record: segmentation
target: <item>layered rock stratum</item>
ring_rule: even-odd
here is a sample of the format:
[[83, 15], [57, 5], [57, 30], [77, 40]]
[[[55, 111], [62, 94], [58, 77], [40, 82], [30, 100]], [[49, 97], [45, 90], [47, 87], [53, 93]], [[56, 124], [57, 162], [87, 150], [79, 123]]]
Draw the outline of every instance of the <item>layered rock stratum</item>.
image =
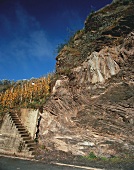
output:
[[67, 45], [61, 50], [56, 58], [56, 74], [51, 85], [51, 94], [45, 105], [43, 107], [43, 111], [39, 129], [39, 144], [44, 146], [46, 150], [55, 151], [53, 150], [68, 152], [74, 155], [87, 155], [92, 152], [97, 156], [104, 156], [108, 157], [122, 155], [133, 155], [134, 151], [134, 83], [134, 25], [134, 1], [121, 0], [119, 1], [115, 1], [102, 9], [89, 15], [86, 20], [84, 29], [77, 32]]

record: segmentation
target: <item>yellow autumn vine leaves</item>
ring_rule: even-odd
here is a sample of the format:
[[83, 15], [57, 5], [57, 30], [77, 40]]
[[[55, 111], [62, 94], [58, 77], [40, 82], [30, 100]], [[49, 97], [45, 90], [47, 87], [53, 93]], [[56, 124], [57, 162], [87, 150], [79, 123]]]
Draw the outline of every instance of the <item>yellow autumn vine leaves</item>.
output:
[[45, 100], [45, 98], [49, 95], [50, 87], [51, 75], [46, 76], [48, 77], [43, 77], [38, 79], [34, 79], [27, 81], [18, 83], [18, 84], [15, 83], [12, 87], [8, 88], [5, 92], [1, 92], [0, 95], [0, 104], [2, 107], [6, 107], [10, 108], [20, 106], [18, 105], [24, 106], [29, 105], [27, 104], [37, 101], [38, 103], [41, 99]]

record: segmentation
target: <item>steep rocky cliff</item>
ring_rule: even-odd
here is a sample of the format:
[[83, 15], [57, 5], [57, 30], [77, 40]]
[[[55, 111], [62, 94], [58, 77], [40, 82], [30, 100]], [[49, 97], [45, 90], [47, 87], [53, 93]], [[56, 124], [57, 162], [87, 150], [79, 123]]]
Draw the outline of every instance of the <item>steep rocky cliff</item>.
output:
[[77, 32], [67, 45], [61, 50], [56, 59], [56, 74], [51, 85], [51, 96], [44, 106], [39, 130], [39, 144], [48, 150], [58, 150], [66, 152], [70, 152], [74, 155], [87, 155], [92, 152], [96, 155], [109, 157], [113, 156], [130, 154], [134, 153], [134, 126], [134, 87], [133, 83], [134, 77], [134, 20], [134, 1], [121, 0], [120, 1], [116, 1], [102, 9], [89, 15], [86, 20], [84, 29]]

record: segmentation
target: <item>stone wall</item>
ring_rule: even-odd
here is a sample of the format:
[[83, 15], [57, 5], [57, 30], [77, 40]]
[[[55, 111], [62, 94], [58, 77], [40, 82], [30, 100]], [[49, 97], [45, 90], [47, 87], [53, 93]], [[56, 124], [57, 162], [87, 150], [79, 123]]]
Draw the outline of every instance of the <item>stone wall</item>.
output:
[[11, 118], [9, 114], [7, 113], [4, 118], [4, 120], [1, 127], [0, 132], [0, 153], [4, 154], [8, 154], [13, 155], [29, 157], [30, 155], [30, 153], [24, 143], [21, 137], [21, 136], [18, 131]]
[[36, 131], [36, 126], [38, 118], [38, 110], [25, 109], [21, 109], [21, 116], [20, 117], [21, 121], [26, 128], [29, 132], [30, 133], [32, 138], [34, 139]]
[[[25, 140], [31, 140], [32, 146], [29, 146], [31, 147], [35, 144], [33, 144], [34, 142], [35, 136], [37, 129], [36, 129], [38, 117], [38, 110], [25, 109], [21, 109], [21, 113], [18, 118], [18, 119], [22, 120], [21, 121], [22, 126], [19, 130], [15, 123], [10, 113], [6, 113], [3, 119], [3, 121], [0, 128], [0, 153], [2, 154], [15, 155], [25, 157], [29, 157], [33, 156], [33, 148], [30, 148], [29, 147], [26, 142]], [[22, 137], [22, 133], [26, 135], [27, 138], [27, 134], [30, 138], [31, 139], [25, 139]], [[24, 133], [26, 132], [23, 130], [22, 131], [20, 130], [21, 128], [25, 129], [22, 127], [26, 127], [25, 128], [28, 132]]]

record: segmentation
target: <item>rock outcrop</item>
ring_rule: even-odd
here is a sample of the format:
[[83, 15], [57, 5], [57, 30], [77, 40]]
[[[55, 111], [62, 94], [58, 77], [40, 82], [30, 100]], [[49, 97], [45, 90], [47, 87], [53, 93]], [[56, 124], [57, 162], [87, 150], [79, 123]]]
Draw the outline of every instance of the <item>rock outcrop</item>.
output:
[[133, 1], [124, 0], [115, 2], [92, 14], [86, 19], [84, 29], [76, 33], [68, 45], [64, 46], [57, 57], [56, 71], [56, 75], [53, 83], [50, 97], [44, 106], [44, 110], [41, 117], [39, 136], [39, 144], [44, 146], [47, 150], [60, 150], [66, 152], [70, 152], [74, 155], [86, 155], [93, 151], [98, 156], [107, 156], [107, 157], [134, 153], [134, 139], [133, 135], [134, 131], [134, 83], [133, 85], [134, 76], [134, 17], [133, 13], [134, 5]]

